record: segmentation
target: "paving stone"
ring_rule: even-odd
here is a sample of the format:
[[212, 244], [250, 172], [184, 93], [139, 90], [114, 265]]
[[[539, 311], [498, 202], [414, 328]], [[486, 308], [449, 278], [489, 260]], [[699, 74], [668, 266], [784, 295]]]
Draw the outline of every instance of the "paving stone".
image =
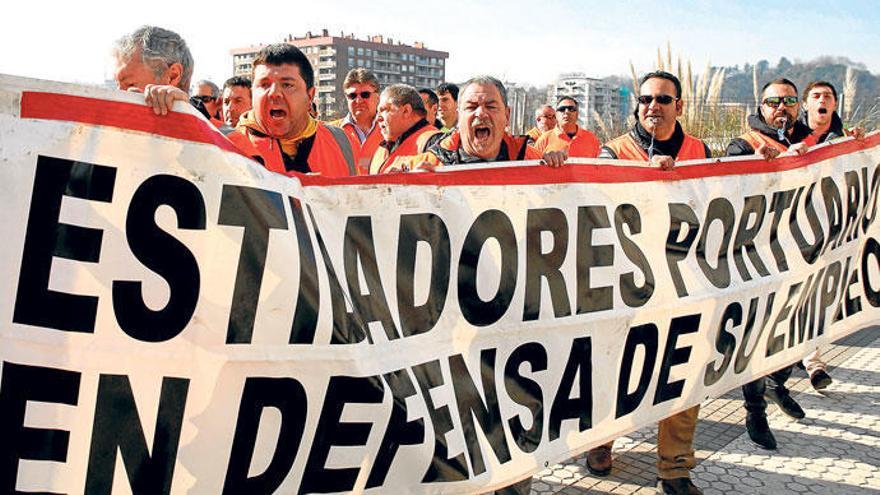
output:
[[[800, 493], [860, 495], [880, 494], [880, 399], [880, 326], [859, 331], [822, 351], [834, 381], [830, 388], [821, 394], [813, 390], [804, 372], [796, 369], [787, 385], [808, 416], [802, 421], [793, 421], [781, 414], [773, 404], [768, 407], [768, 420], [780, 446], [778, 451], [764, 451], [750, 442], [745, 432], [741, 391], [737, 388], [702, 405], [694, 444], [698, 465], [692, 472], [694, 483], [708, 495], [726, 495], [730, 493], [781, 495]], [[656, 425], [649, 425], [616, 440], [613, 448], [614, 470], [608, 478], [595, 478], [586, 470], [584, 454], [539, 472], [532, 487], [532, 495], [622, 494], [635, 495], [654, 493], [656, 473]]]

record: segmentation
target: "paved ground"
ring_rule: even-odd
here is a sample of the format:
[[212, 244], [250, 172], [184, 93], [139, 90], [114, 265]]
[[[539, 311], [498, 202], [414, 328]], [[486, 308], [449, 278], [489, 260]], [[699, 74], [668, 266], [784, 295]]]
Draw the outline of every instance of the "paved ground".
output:
[[[749, 441], [744, 428], [745, 413], [739, 389], [702, 405], [695, 441], [698, 465], [691, 476], [706, 495], [747, 494], [764, 494], [777, 495], [806, 493], [842, 495], [880, 494], [880, 328], [874, 327], [849, 336], [824, 352], [834, 383], [821, 395], [812, 389], [804, 371], [797, 369], [788, 383], [796, 399], [807, 412], [807, 419], [796, 422], [781, 414], [772, 403], [768, 408], [769, 420], [779, 445], [779, 450], [772, 452], [761, 450]], [[655, 494], [656, 427], [650, 426], [617, 440], [614, 449], [614, 470], [608, 478], [595, 478], [587, 471], [583, 455], [540, 472], [533, 485], [531, 494]]]

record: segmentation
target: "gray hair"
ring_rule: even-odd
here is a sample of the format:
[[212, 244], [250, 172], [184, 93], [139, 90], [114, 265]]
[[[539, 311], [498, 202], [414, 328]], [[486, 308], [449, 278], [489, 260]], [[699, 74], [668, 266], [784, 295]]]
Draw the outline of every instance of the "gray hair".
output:
[[211, 96], [214, 98], [220, 98], [220, 90], [218, 86], [209, 80], [204, 79], [196, 82], [196, 87], [203, 85], [205, 85], [209, 87], [211, 91]]
[[480, 75], [472, 78], [465, 82], [461, 89], [461, 94], [463, 94], [471, 84], [486, 85], [494, 85], [498, 90], [502, 98], [505, 107], [508, 107], [508, 96], [507, 91], [503, 83], [496, 78], [488, 75]]
[[145, 25], [122, 37], [115, 43], [114, 54], [122, 60], [129, 60], [137, 50], [141, 50], [142, 61], [152, 69], [156, 77], [160, 77], [173, 63], [179, 63], [183, 68], [178, 87], [184, 91], [188, 92], [193, 72], [194, 62], [191, 53], [184, 40], [175, 32], [159, 27]]
[[399, 107], [405, 105], [410, 105], [414, 112], [421, 117], [425, 117], [427, 113], [422, 99], [417, 89], [407, 84], [393, 84], [385, 89], [382, 93], [395, 105]]
[[545, 104], [540, 106], [535, 110], [534, 114], [535, 118], [536, 118], [540, 117], [543, 113], [543, 109], [550, 108], [555, 114], [555, 108], [549, 104]]

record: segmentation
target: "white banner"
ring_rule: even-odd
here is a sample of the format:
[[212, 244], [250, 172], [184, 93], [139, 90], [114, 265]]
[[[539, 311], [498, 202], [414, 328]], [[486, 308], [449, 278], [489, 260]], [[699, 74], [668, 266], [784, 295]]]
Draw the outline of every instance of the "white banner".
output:
[[802, 157], [697, 162], [664, 172], [623, 162], [591, 161], [553, 169], [533, 164], [447, 168], [441, 173], [330, 179], [307, 175], [298, 180], [273, 174], [234, 152], [231, 144], [184, 104], [172, 116], [155, 116], [135, 95], [3, 76], [0, 81], [0, 187], [3, 191], [0, 306], [0, 491], [155, 493], [469, 493], [494, 489], [796, 361], [808, 352], [876, 321], [880, 304], [880, 247], [876, 217], [880, 136], [819, 147]]

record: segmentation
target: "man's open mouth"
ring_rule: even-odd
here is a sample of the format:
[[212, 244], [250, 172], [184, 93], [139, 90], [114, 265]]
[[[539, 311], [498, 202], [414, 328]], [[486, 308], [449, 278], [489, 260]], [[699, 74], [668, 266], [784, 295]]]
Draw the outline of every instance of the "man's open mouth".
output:
[[828, 109], [826, 108], [819, 108], [818, 111], [819, 114], [826, 114], [828, 113]]
[[479, 126], [474, 128], [474, 133], [475, 137], [480, 140], [487, 139], [491, 136], [491, 129], [486, 126]]
[[282, 119], [287, 116], [287, 111], [282, 109], [271, 109], [269, 112], [270, 117], [274, 119]]

